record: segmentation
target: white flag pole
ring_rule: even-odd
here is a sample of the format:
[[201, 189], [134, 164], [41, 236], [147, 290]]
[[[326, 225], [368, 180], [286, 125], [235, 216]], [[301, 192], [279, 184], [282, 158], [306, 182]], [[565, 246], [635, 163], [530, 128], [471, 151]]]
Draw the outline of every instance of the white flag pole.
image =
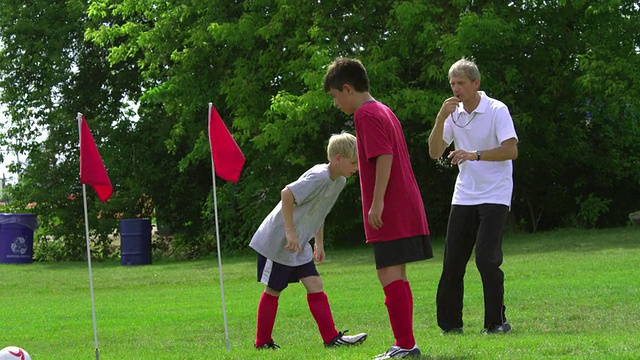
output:
[[[214, 210], [215, 225], [217, 245], [219, 272], [219, 276], [222, 301], [222, 308], [224, 323], [226, 346], [228, 351], [230, 351], [230, 344], [226, 310], [224, 290], [222, 266], [221, 255], [220, 241], [218, 217], [216, 185], [216, 181], [215, 166], [213, 158], [213, 154], [211, 154], [213, 188]], [[207, 119], [209, 140], [210, 144], [212, 143], [210, 127], [211, 123], [210, 118], [213, 105], [209, 102], [209, 107]]]
[[[96, 360], [100, 358], [98, 342], [95, 305], [92, 271], [91, 261], [90, 242], [89, 237], [88, 216], [86, 196], [86, 185], [82, 183], [83, 195], [84, 212], [85, 226], [85, 232], [87, 252], [88, 271], [89, 277], [90, 291], [92, 311], [93, 326], [94, 338], [95, 354]], [[79, 137], [82, 138], [82, 130], [81, 126], [82, 118], [82, 114], [78, 112], [78, 117]]]

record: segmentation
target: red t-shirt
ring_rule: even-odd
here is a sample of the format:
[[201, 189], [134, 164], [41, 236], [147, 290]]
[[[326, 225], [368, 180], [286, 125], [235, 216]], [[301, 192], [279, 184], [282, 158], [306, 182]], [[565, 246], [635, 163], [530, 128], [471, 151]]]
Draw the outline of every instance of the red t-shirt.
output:
[[[354, 114], [357, 141], [363, 216], [366, 239], [367, 243], [396, 240], [403, 238], [421, 235], [429, 235], [428, 225], [423, 202], [411, 165], [406, 143], [401, 125], [394, 113], [385, 105], [376, 101], [371, 101], [363, 104]], [[376, 173], [376, 157], [390, 153], [393, 157], [390, 177], [384, 198], [384, 206], [382, 216], [383, 226], [377, 230], [373, 229], [368, 223], [368, 213], [372, 204]]]

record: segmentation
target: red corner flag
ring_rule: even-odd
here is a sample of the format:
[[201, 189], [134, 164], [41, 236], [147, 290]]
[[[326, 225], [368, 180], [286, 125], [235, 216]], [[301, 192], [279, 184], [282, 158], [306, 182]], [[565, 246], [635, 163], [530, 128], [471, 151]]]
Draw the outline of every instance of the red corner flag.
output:
[[83, 115], [79, 113], [78, 118], [80, 133], [80, 183], [87, 184], [93, 187], [101, 201], [106, 201], [112, 194], [113, 189], [104, 165], [87, 123]]
[[228, 130], [215, 108], [210, 102], [209, 107], [209, 138], [212, 156], [216, 174], [223, 179], [232, 182], [237, 183], [245, 162], [245, 158], [242, 152]]

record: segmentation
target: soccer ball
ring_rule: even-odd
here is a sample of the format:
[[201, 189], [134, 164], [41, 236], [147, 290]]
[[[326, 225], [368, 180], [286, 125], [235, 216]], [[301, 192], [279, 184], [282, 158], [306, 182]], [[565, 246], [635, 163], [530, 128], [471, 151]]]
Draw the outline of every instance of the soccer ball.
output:
[[9, 346], [0, 350], [0, 360], [31, 360], [30, 356], [24, 349], [14, 346]]

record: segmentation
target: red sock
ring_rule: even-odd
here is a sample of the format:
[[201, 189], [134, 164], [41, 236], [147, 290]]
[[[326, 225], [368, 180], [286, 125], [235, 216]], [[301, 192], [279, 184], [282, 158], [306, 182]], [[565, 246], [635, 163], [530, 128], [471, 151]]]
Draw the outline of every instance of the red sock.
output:
[[268, 294], [263, 292], [259, 302], [257, 316], [257, 330], [255, 347], [259, 347], [267, 343], [272, 340], [272, 333], [275, 322], [276, 315], [278, 307], [278, 303], [279, 297]]
[[397, 280], [384, 287], [385, 299], [385, 304], [387, 308], [393, 333], [395, 338], [395, 345], [405, 349], [412, 349], [415, 345], [415, 340], [412, 327], [412, 312], [411, 301], [405, 283], [401, 280]]
[[413, 328], [413, 297], [411, 287], [409, 282], [408, 280], [404, 282], [409, 298], [409, 301], [411, 313], [411, 319], [410, 317], [411, 323], [411, 328]]
[[327, 343], [334, 339], [338, 335], [338, 331], [336, 330], [327, 296], [325, 292], [320, 292], [316, 293], [307, 293], [307, 299], [309, 308], [318, 326], [319, 331], [324, 342]]

